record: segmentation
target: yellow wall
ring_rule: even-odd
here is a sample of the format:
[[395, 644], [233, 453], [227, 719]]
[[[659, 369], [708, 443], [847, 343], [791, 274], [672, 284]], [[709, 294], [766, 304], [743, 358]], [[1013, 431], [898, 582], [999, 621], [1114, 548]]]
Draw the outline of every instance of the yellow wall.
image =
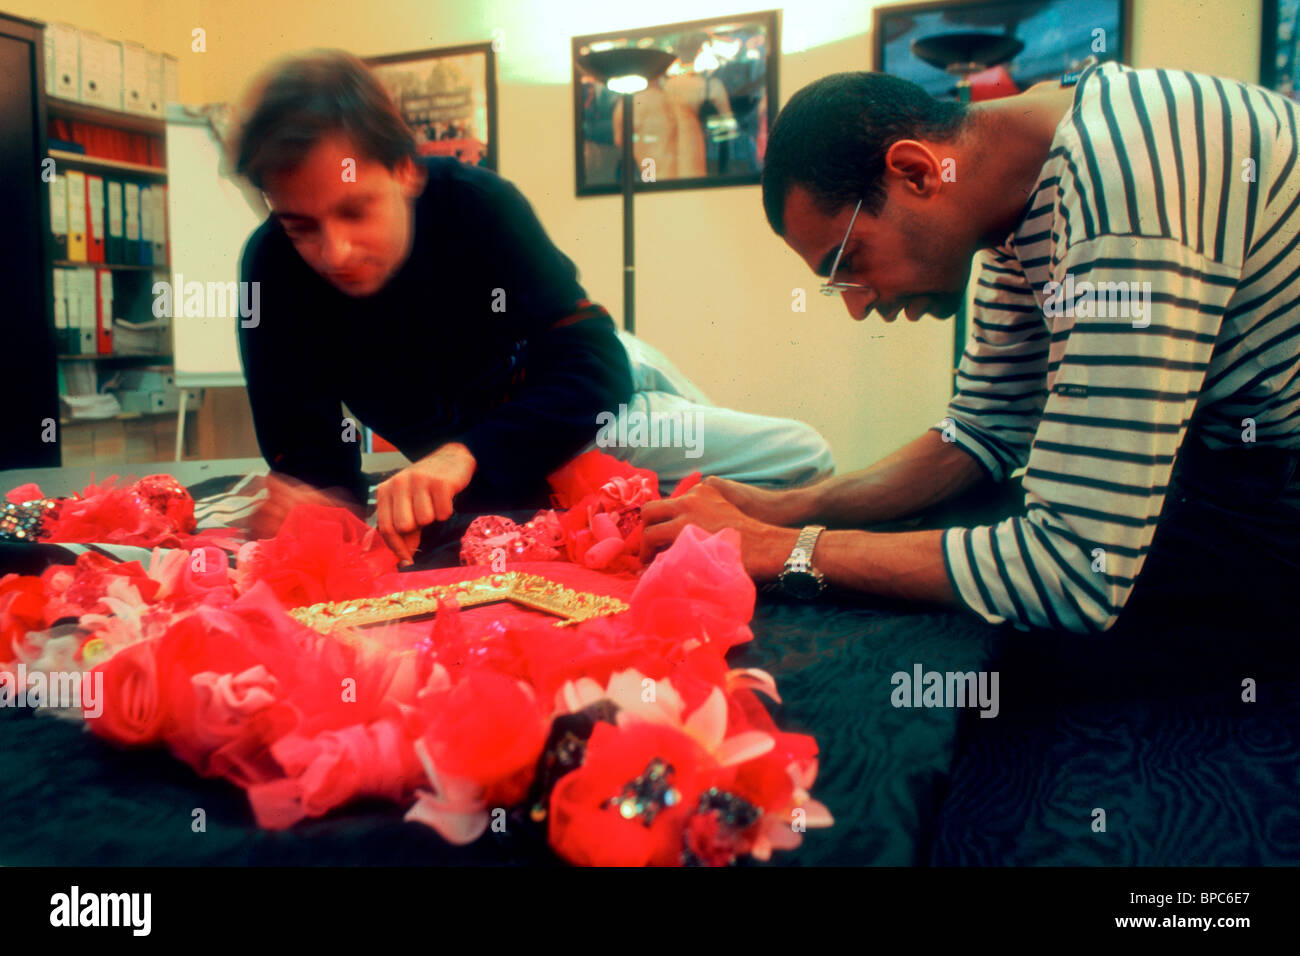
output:
[[[940, 321], [854, 324], [838, 302], [821, 298], [801, 261], [769, 232], [762, 211], [758, 186], [662, 193], [637, 198], [638, 332], [664, 351], [718, 403], [749, 411], [802, 418], [819, 428], [834, 446], [840, 472], [868, 465], [942, 417], [947, 395], [952, 327]], [[181, 97], [186, 103], [235, 99], [258, 68], [279, 54], [315, 46], [338, 46], [364, 56], [483, 41], [504, 30], [499, 61], [499, 125], [501, 173], [521, 186], [558, 245], [579, 264], [587, 290], [617, 316], [621, 306], [621, 224], [617, 197], [575, 198], [569, 38], [574, 35], [762, 9], [731, 0], [663, 0], [653, 5], [621, 0], [383, 0], [349, 4], [280, 0], [4, 0], [8, 11], [37, 19], [66, 21], [113, 38], [133, 40], [180, 57]], [[1239, 0], [1133, 0], [1131, 64], [1194, 69], [1252, 81], [1257, 78], [1261, 6]], [[828, 72], [869, 68], [871, 1], [803, 0], [783, 8], [782, 98]], [[790, 311], [794, 287], [808, 290], [806, 314]], [[191, 52], [191, 30], [205, 29], [207, 52]]]

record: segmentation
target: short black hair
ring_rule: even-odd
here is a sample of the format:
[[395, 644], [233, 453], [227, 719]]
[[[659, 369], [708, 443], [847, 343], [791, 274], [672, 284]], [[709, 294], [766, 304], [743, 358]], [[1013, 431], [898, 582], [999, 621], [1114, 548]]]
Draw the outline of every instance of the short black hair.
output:
[[784, 206], [790, 190], [797, 185], [807, 189], [819, 209], [829, 216], [860, 198], [867, 213], [878, 215], [885, 201], [883, 175], [887, 150], [900, 139], [951, 140], [961, 131], [969, 114], [963, 103], [937, 99], [915, 83], [887, 74], [872, 72], [846, 72], [825, 76], [795, 93], [776, 118], [766, 150], [762, 182], [763, 201], [768, 221], [777, 235], [785, 235]]
[[364, 159], [377, 162], [392, 171], [406, 158], [419, 157], [414, 136], [380, 79], [358, 58], [342, 50], [318, 50], [287, 57], [268, 68], [252, 86], [252, 104], [241, 124], [233, 152], [234, 169], [261, 191], [268, 175], [297, 167], [321, 139], [338, 131], [348, 135]]

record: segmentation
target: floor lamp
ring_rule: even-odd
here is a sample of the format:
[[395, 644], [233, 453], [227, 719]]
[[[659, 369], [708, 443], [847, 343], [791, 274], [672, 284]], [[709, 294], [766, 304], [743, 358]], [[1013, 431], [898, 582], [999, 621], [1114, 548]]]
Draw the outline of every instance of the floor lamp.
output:
[[627, 332], [635, 334], [634, 193], [635, 161], [633, 147], [633, 96], [664, 74], [676, 58], [674, 54], [653, 48], [628, 47], [589, 52], [577, 57], [578, 66], [622, 97], [623, 108], [622, 125], [622, 170], [624, 281], [624, 327]]
[[[1012, 59], [1024, 49], [1024, 42], [1014, 37], [1003, 34], [972, 32], [956, 32], [936, 35], [913, 41], [910, 49], [919, 59], [956, 77], [958, 101], [965, 103], [971, 102], [970, 77]], [[955, 375], [964, 351], [967, 335], [966, 297], [964, 294], [954, 318], [954, 346], [953, 369], [955, 391]]]

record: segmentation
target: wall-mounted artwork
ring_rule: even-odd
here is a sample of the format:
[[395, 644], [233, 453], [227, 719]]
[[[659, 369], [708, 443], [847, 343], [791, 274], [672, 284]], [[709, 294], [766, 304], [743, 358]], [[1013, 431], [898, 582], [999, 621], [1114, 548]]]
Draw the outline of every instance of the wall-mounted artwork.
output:
[[770, 122], [778, 104], [779, 12], [763, 12], [572, 38], [574, 65], [576, 186], [578, 196], [619, 192], [622, 179], [622, 97], [580, 68], [576, 59], [589, 52], [628, 46], [653, 47], [676, 54], [665, 75], [633, 96], [634, 152], [637, 164], [636, 190], [671, 189], [759, 183]]
[[495, 56], [491, 42], [472, 45], [374, 57], [365, 60], [389, 91], [406, 121], [415, 133], [419, 151], [423, 155], [453, 156], [468, 164], [497, 169], [497, 114]]
[[1300, 88], [1300, 0], [1263, 0], [1262, 42], [1260, 64], [1260, 84], [1295, 99]]
[[[958, 91], [957, 74], [946, 71], [940, 60], [946, 52], [984, 47], [997, 62], [967, 75], [972, 102], [1017, 94], [1036, 82], [1057, 78], [1078, 69], [1091, 55], [1101, 61], [1126, 59], [1127, 20], [1124, 0], [953, 0], [937, 3], [919, 3], [876, 7], [873, 11], [874, 69], [913, 81], [937, 97], [955, 97]], [[975, 34], [986, 34], [990, 40], [982, 45]], [[1006, 38], [999, 50], [998, 38]]]

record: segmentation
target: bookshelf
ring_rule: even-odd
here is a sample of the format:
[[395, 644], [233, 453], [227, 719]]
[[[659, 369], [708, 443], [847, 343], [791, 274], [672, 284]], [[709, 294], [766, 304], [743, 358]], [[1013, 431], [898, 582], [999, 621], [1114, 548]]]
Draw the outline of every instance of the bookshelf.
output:
[[[61, 456], [64, 466], [109, 458], [124, 463], [160, 461], [173, 457], [178, 421], [176, 397], [171, 381], [172, 363], [170, 328], [160, 328], [152, 316], [152, 285], [171, 274], [168, 239], [153, 243], [151, 262], [130, 261], [132, 250], [113, 252], [105, 238], [100, 261], [90, 262], [69, 255], [70, 245], [59, 246], [53, 236], [53, 222], [47, 219], [46, 232], [55, 248], [50, 258], [51, 288], [56, 288], [53, 270], [65, 270], [60, 284], [66, 296], [73, 275], [93, 269], [97, 293], [101, 275], [107, 275], [111, 288], [112, 349], [97, 336], [92, 350], [86, 341], [73, 342], [69, 329], [60, 331], [55, 317], [59, 394], [88, 395], [114, 389], [124, 407], [109, 416], [69, 418], [69, 409], [60, 402]], [[47, 120], [46, 141], [79, 142], [88, 153], [50, 146], [46, 151], [58, 176], [70, 172], [97, 177], [106, 185], [102, 213], [103, 231], [109, 232], [108, 184], [112, 181], [142, 189], [167, 186], [164, 140], [166, 125], [164, 119], [76, 102], [44, 93]], [[147, 341], [151, 334], [157, 345], [142, 351], [119, 351], [119, 337], [138, 331]], [[191, 397], [185, 415], [188, 423], [198, 412], [198, 403]], [[128, 396], [136, 407], [146, 402], [146, 393], [159, 408], [126, 407]], [[96, 320], [102, 328], [104, 304], [97, 303]], [[195, 454], [197, 440], [186, 440], [186, 451]], [[84, 295], [85, 276], [77, 278], [79, 295]], [[162, 387], [155, 389], [139, 385], [143, 382]], [[186, 427], [187, 439], [197, 430]], [[88, 246], [91, 228], [87, 212]], [[119, 158], [129, 148], [129, 158]]]
[[166, 173], [152, 166], [137, 163], [93, 157], [58, 149], [49, 149], [46, 154], [62, 165], [71, 166], [75, 168], [106, 170], [130, 173], [161, 182], [166, 182]]
[[161, 136], [165, 129], [165, 121], [160, 118], [87, 104], [57, 96], [46, 94], [47, 112], [50, 116], [92, 123], [110, 123], [119, 129]]

